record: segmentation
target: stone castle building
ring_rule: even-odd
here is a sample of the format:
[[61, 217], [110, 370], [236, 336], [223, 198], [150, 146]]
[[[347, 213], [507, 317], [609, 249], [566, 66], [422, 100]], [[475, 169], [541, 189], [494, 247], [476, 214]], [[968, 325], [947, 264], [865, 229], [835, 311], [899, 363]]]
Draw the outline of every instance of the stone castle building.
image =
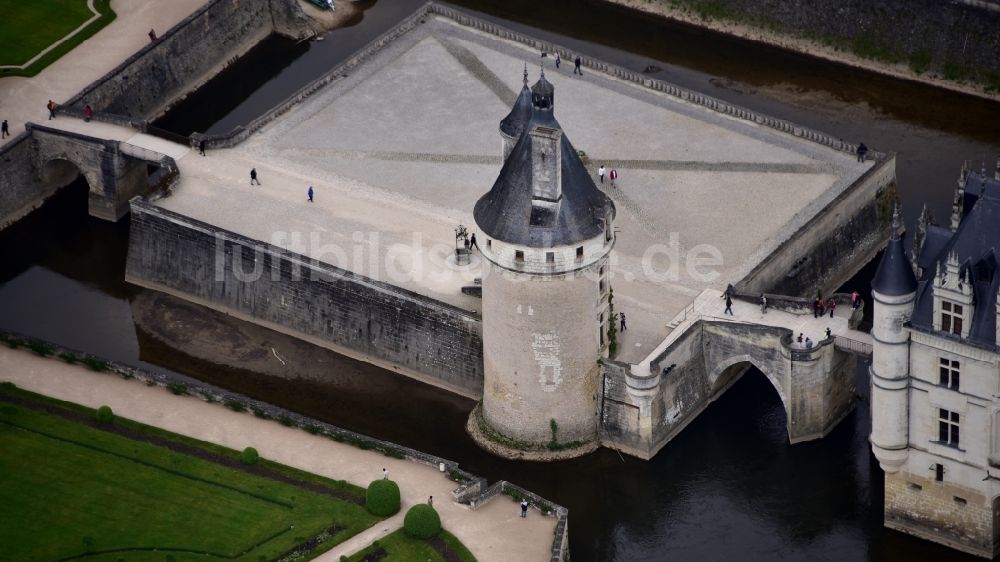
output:
[[898, 220], [894, 216], [892, 237], [872, 284], [874, 302], [873, 359], [871, 369], [872, 449], [885, 473], [885, 526], [992, 559], [1000, 550], [1000, 349], [1000, 298], [1000, 166], [992, 178], [963, 169], [955, 196], [950, 223], [946, 226], [933, 225], [926, 210], [922, 215], [910, 260], [898, 235]]
[[607, 345], [607, 335], [611, 322], [609, 306], [608, 256], [615, 242], [613, 232], [614, 204], [595, 184], [577, 152], [554, 116], [554, 87], [543, 74], [529, 90], [525, 70], [524, 85], [510, 114], [500, 124], [505, 162], [494, 186], [475, 204], [474, 219], [484, 237], [479, 242], [484, 260], [482, 291], [484, 378], [482, 413], [488, 427], [513, 442], [529, 447], [555, 443], [595, 443], [598, 438], [599, 359]]

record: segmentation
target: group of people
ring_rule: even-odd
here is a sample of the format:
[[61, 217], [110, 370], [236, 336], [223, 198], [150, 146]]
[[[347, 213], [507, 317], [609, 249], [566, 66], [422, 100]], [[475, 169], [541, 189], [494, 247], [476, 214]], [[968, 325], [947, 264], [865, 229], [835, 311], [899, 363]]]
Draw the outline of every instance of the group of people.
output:
[[[574, 60], [574, 68], [573, 75], [582, 75], [582, 61], [581, 57], [577, 56]], [[561, 65], [561, 58], [559, 53], [555, 53], [555, 58], [554, 60], [556, 69], [559, 69]], [[543, 52], [541, 57], [546, 57], [548, 53]]]
[[830, 314], [830, 318], [833, 318], [835, 309], [837, 305], [837, 300], [833, 297], [831, 297], [825, 301], [819, 294], [813, 304], [814, 318], [818, 318], [824, 316], [827, 310]]
[[606, 168], [602, 163], [598, 170], [598, 174], [601, 184], [603, 184], [606, 173], [608, 175], [612, 188], [616, 188], [616, 181], [618, 177], [618, 173], [617, 170], [612, 168], [608, 174]]

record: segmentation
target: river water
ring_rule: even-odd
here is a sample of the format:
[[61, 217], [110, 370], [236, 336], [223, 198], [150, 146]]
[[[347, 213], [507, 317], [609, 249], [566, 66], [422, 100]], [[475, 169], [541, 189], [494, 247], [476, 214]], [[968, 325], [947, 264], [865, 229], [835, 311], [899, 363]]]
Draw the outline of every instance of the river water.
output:
[[[573, 461], [543, 464], [507, 462], [482, 453], [464, 434], [463, 426], [472, 402], [359, 362], [330, 354], [339, 374], [365, 380], [365, 385], [275, 380], [225, 364], [208, 364], [155, 341], [134, 326], [131, 303], [143, 291], [123, 282], [128, 223], [113, 225], [85, 217], [86, 187], [81, 181], [0, 236], [0, 328], [17, 331], [149, 369], [167, 369], [237, 390], [349, 428], [459, 461], [467, 469], [492, 479], [510, 479], [569, 508], [573, 560], [898, 560], [931, 561], [972, 560], [959, 553], [882, 528], [882, 477], [867, 444], [870, 414], [864, 395], [853, 413], [823, 441], [788, 446], [784, 413], [776, 392], [759, 372], [752, 371], [651, 461], [640, 461], [606, 450]], [[940, 218], [945, 218], [961, 160], [987, 161], [1000, 155], [1000, 104], [881, 76], [651, 18], [594, 1], [553, 0], [540, 10], [538, 1], [510, 0], [500, 3], [472, 0], [458, 3], [506, 25], [635, 70], [660, 67], [652, 76], [883, 150], [899, 152], [898, 174], [907, 222], [911, 225], [924, 200]], [[328, 34], [324, 41], [295, 44], [274, 39], [231, 68], [224, 81], [209, 85], [157, 124], [180, 132], [228, 130], [259, 115], [419, 6], [419, 0], [357, 3], [367, 9], [354, 25]], [[845, 287], [865, 289], [874, 269], [871, 264]], [[868, 394], [864, 365], [858, 368], [858, 391]], [[239, 79], [243, 89], [221, 87]]]

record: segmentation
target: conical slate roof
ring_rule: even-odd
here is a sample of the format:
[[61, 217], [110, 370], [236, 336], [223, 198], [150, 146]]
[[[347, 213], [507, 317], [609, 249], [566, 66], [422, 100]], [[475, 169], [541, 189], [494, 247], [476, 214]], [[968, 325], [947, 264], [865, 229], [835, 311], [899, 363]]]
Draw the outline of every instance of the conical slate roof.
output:
[[526, 124], [530, 119], [532, 115], [532, 98], [531, 91], [525, 82], [510, 112], [500, 123], [500, 131], [512, 138], [519, 138]]
[[[529, 133], [535, 126], [562, 130], [554, 117], [550, 107], [547, 111], [534, 110], [491, 190], [478, 201], [474, 209], [475, 220], [480, 229], [491, 238], [518, 245], [540, 248], [574, 244], [597, 237], [604, 232], [606, 218], [613, 218], [615, 211], [613, 202], [597, 188], [568, 137], [563, 132], [560, 143], [561, 173], [561, 198], [557, 205], [548, 207], [534, 206], [532, 196], [532, 139]], [[535, 84], [551, 103], [553, 91], [552, 84], [545, 80], [543, 84]]]
[[900, 296], [915, 292], [917, 287], [917, 283], [910, 263], [907, 258], [903, 243], [898, 234], [898, 207], [894, 212], [892, 224], [892, 235], [871, 285], [874, 291], [886, 296]]

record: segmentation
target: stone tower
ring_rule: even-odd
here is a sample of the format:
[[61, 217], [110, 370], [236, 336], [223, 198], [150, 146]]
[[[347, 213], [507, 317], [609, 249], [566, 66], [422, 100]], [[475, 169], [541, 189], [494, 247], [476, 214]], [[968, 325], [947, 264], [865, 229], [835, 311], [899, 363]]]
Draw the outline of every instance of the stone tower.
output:
[[484, 259], [483, 294], [484, 392], [481, 412], [490, 432], [502, 435], [508, 446], [515, 442], [517, 448], [541, 448], [555, 440], [558, 444], [591, 443], [597, 439], [598, 425], [597, 397], [601, 357], [610, 320], [608, 310], [608, 257], [614, 243], [612, 223], [615, 215], [614, 204], [596, 185], [554, 116], [554, 89], [543, 73], [530, 90], [530, 113], [519, 110], [525, 91], [501, 127], [501, 133], [514, 132], [517, 119], [527, 116], [492, 189], [477, 202], [473, 217], [484, 236], [480, 243]]
[[872, 334], [873, 338], [873, 358], [870, 370], [872, 384], [871, 393], [872, 430], [870, 439], [874, 454], [886, 474], [896, 473], [905, 462], [908, 454], [909, 398], [909, 330], [904, 327], [913, 314], [917, 285], [911, 265], [908, 261], [899, 235], [898, 208], [894, 210], [890, 240], [872, 283], [874, 305]]

